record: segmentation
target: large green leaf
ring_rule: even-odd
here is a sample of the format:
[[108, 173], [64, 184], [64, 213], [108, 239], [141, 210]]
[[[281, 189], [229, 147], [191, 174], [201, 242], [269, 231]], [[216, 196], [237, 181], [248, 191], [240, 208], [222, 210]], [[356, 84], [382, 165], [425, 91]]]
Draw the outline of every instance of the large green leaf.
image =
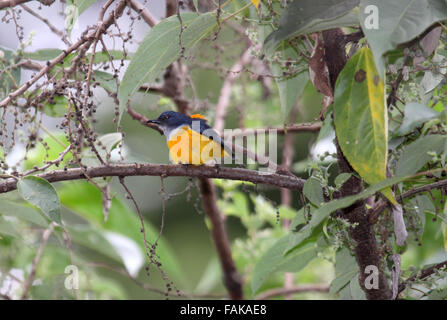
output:
[[[422, 33], [431, 25], [438, 21], [447, 19], [447, 5], [445, 0], [404, 0], [394, 1], [372, 0], [360, 0], [360, 20], [363, 31], [373, 52], [375, 61], [381, 77], [383, 78], [383, 73], [385, 69], [385, 62], [383, 56], [385, 53], [395, 48], [400, 44], [410, 41]], [[375, 29], [368, 25], [372, 17], [372, 11], [364, 10], [369, 6], [376, 6], [378, 15], [378, 28]]]
[[297, 272], [306, 266], [308, 262], [315, 258], [317, 254], [315, 247], [315, 243], [310, 243], [302, 247], [298, 250], [295, 250], [287, 255], [284, 254], [288, 241], [288, 235], [281, 238], [269, 249], [264, 253], [256, 265], [253, 272], [253, 278], [251, 286], [253, 293], [257, 292], [260, 287], [269, 276], [275, 272], [283, 271], [284, 272]]
[[353, 257], [348, 249], [344, 247], [344, 248], [340, 249], [336, 254], [335, 271], [335, 279], [331, 282], [330, 289], [330, 293], [335, 294], [339, 292], [343, 288], [357, 275], [358, 271], [358, 266], [356, 262], [354, 257]]
[[53, 186], [49, 182], [42, 178], [34, 176], [25, 176], [17, 182], [17, 186], [19, 193], [25, 200], [41, 209], [44, 214], [51, 220], [61, 224], [60, 207], [60, 201], [57, 193]]
[[[141, 227], [141, 223], [136, 213], [128, 208], [123, 202], [116, 198], [112, 199], [112, 204], [107, 221], [104, 221], [104, 217], [102, 205], [102, 199], [101, 194], [96, 187], [84, 181], [78, 181], [64, 183], [62, 187], [58, 189], [62, 205], [70, 209], [75, 213], [84, 218], [96, 226], [101, 229], [118, 233], [123, 235], [135, 241], [144, 253], [144, 247], [143, 238], [140, 231]], [[156, 252], [158, 256], [160, 256], [163, 268], [169, 275], [178, 279], [182, 279], [181, 263], [176, 259], [174, 254], [166, 241], [160, 238]], [[153, 226], [145, 222], [146, 233], [148, 241], [154, 242], [159, 233]]]
[[409, 175], [415, 173], [420, 169], [428, 162], [432, 159], [432, 155], [429, 154], [429, 152], [435, 152], [439, 154], [445, 151], [447, 141], [447, 137], [443, 135], [430, 135], [421, 137], [415, 141], [405, 147], [396, 165], [396, 175]]
[[307, 179], [304, 185], [303, 189], [303, 193], [310, 202], [316, 206], [319, 207], [324, 203], [324, 199], [323, 192], [321, 184], [318, 179], [317, 179], [313, 177], [309, 177], [311, 178]]
[[[363, 47], [349, 60], [337, 79], [334, 98], [334, 119], [338, 141], [344, 155], [354, 169], [368, 184], [376, 184], [386, 178], [388, 128], [387, 130], [387, 112], [385, 104], [384, 85], [377, 72], [371, 52], [367, 47]], [[395, 202], [390, 188], [381, 192], [391, 201]]]
[[284, 10], [281, 19], [279, 29], [271, 33], [266, 39], [264, 43], [264, 50], [270, 53], [278, 46], [281, 41], [302, 34], [311, 33], [332, 28], [357, 25], [359, 24], [357, 13], [353, 9], [358, 6], [360, 0], [295, 0]]
[[[153, 83], [155, 80], [163, 71], [168, 66], [180, 57], [181, 50], [179, 42], [180, 27], [180, 23], [177, 16], [172, 16], [162, 21], [149, 31], [139, 46], [137, 51], [132, 58], [123, 78], [119, 89], [120, 111], [120, 117], [125, 108], [127, 102], [143, 83]], [[216, 26], [216, 16], [212, 13], [201, 14], [191, 13], [183, 13], [182, 17], [184, 29], [181, 35], [181, 45], [186, 49], [190, 48], [209, 33]]]
[[[306, 85], [309, 80], [309, 75], [307, 69], [291, 76], [284, 77], [283, 74], [284, 71], [281, 65], [278, 61], [272, 61], [270, 65], [272, 72], [275, 77], [275, 81], [277, 85], [279, 94], [281, 107], [282, 121], [285, 122], [296, 101], [302, 94]], [[300, 57], [296, 49], [284, 41], [278, 50], [280, 60], [285, 61], [297, 61]], [[258, 34], [259, 42], [264, 42], [266, 36], [274, 30], [270, 24], [260, 24], [258, 27]], [[263, 6], [260, 7], [261, 14], [268, 14], [267, 8]]]
[[84, 225], [74, 225], [67, 228], [71, 238], [74, 243], [81, 245], [92, 250], [94, 250], [118, 262], [123, 262], [119, 255], [109, 241], [104, 237], [104, 233], [98, 228], [94, 225], [90, 224]]
[[68, 100], [65, 96], [59, 95], [53, 95], [50, 100], [49, 100], [43, 104], [42, 112], [49, 116], [53, 117], [58, 118], [64, 117], [67, 111]]
[[[51, 161], [56, 159], [59, 157], [60, 153], [64, 151], [65, 147], [62, 145], [68, 146], [69, 142], [67, 138], [64, 133], [56, 133], [51, 136], [43, 136], [43, 141], [47, 146], [48, 150], [40, 143], [30, 150], [27, 155], [27, 159], [24, 161], [24, 165], [25, 169], [30, 169], [36, 166], [40, 166], [44, 165], [46, 161]], [[70, 151], [64, 158], [64, 160], [60, 163], [60, 167], [66, 164], [73, 157]], [[54, 164], [48, 168], [51, 169], [55, 169], [57, 168]]]
[[[279, 63], [271, 63], [272, 72], [275, 77], [275, 81], [278, 87], [281, 108], [282, 120], [287, 122], [287, 118], [291, 110], [302, 93], [309, 80], [309, 73], [305, 70], [293, 75], [294, 76], [283, 77], [283, 70]], [[299, 57], [298, 53], [292, 48], [283, 44], [281, 47], [281, 58], [284, 60], [297, 60]]]
[[4, 235], [11, 236], [16, 238], [20, 238], [20, 234], [19, 233], [11, 222], [7, 220], [0, 214], [0, 240], [3, 234]]

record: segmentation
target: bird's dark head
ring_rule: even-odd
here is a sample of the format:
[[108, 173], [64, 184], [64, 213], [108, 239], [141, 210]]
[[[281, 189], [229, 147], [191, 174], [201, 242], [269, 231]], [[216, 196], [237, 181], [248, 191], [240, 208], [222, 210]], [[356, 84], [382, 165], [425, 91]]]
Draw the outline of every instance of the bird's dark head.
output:
[[184, 125], [189, 125], [191, 122], [191, 118], [188, 116], [181, 113], [176, 112], [172, 111], [166, 111], [161, 114], [158, 118], [146, 121], [149, 123], [157, 124], [163, 131], [165, 135], [170, 131]]

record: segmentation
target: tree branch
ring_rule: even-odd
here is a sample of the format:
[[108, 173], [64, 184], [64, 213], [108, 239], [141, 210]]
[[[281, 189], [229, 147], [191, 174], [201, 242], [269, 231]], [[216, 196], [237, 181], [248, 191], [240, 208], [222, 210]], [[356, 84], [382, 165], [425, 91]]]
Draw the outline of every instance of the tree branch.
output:
[[242, 284], [233, 260], [232, 257], [230, 245], [225, 226], [223, 217], [217, 205], [215, 185], [208, 179], [204, 178], [200, 180], [200, 190], [203, 208], [207, 215], [211, 221], [211, 233], [219, 258], [223, 272], [224, 279], [223, 280], [224, 284], [228, 291], [231, 299], [235, 300], [239, 300], [243, 299]]
[[399, 285], [399, 291], [397, 292], [401, 293], [405, 289], [407, 285], [416, 280], [422, 280], [428, 277], [437, 271], [443, 268], [447, 267], [447, 261], [444, 261], [421, 271], [421, 272], [414, 275], [409, 278], [404, 282]]
[[32, 0], [1, 0], [0, 3], [0, 9], [8, 8], [12, 8], [18, 5], [31, 1]]
[[[410, 197], [423, 192], [427, 192], [434, 189], [439, 189], [447, 186], [447, 179], [439, 181], [412, 189], [400, 195], [396, 196], [396, 200], [401, 203], [403, 203], [403, 200]], [[373, 208], [368, 215], [368, 219], [369, 223], [374, 224], [377, 222], [378, 218], [383, 210], [388, 206], [388, 202], [383, 200], [379, 200]]]
[[242, 129], [239, 131], [235, 131], [229, 134], [233, 137], [244, 136], [262, 134], [267, 132], [270, 130], [275, 130], [277, 134], [283, 134], [295, 132], [318, 132], [322, 126], [322, 122], [316, 122], [312, 123], [306, 123], [292, 124], [281, 127], [262, 128], [246, 129]]
[[153, 17], [143, 4], [136, 0], [129, 0], [129, 4], [131, 8], [137, 12], [139, 14], [140, 14], [144, 21], [151, 27], [155, 26], [159, 21], [154, 17]]
[[319, 292], [328, 293], [329, 291], [329, 286], [326, 284], [311, 284], [307, 285], [303, 285], [295, 286], [285, 289], [287, 288], [279, 288], [268, 290], [262, 293], [254, 298], [256, 300], [264, 300], [277, 296], [288, 295], [296, 293], [313, 292]]
[[[363, 200], [355, 203], [349, 207], [343, 210], [343, 215], [350, 223], [356, 226], [349, 229], [349, 235], [354, 243], [354, 252], [359, 269], [359, 283], [369, 300], [386, 300], [391, 298], [391, 292], [389, 288], [386, 276], [383, 271], [383, 267], [373, 227], [368, 221], [365, 206], [365, 201]], [[346, 64], [347, 60], [344, 41], [345, 37], [344, 33], [339, 29], [333, 29], [331, 30], [323, 31], [323, 37], [325, 53], [324, 55], [326, 64], [328, 68], [331, 87], [333, 91], [339, 74]], [[362, 180], [353, 175], [340, 187], [340, 196], [344, 197], [360, 193], [363, 189]], [[379, 279], [378, 288], [366, 289], [365, 284], [366, 275], [365, 272], [366, 267], [371, 265], [375, 266], [379, 271]], [[353, 173], [354, 171], [344, 156], [337, 140], [337, 149], [339, 172]]]
[[[167, 177], [172, 176], [179, 176], [205, 178], [212, 178], [236, 180], [251, 182], [257, 184], [263, 184], [292, 189], [293, 190], [302, 190], [305, 180], [293, 176], [278, 174], [268, 174], [259, 171], [237, 168], [219, 167], [219, 168], [207, 166], [154, 164], [142, 164], [134, 163], [132, 164], [108, 164], [101, 166], [89, 167], [83, 171], [81, 168], [73, 168], [65, 170], [56, 170], [36, 175], [50, 182], [66, 181], [71, 180], [86, 179], [85, 173], [91, 178], [113, 176], [163, 176]], [[16, 189], [17, 179], [13, 178], [8, 178], [0, 182], [0, 193], [5, 193]]]

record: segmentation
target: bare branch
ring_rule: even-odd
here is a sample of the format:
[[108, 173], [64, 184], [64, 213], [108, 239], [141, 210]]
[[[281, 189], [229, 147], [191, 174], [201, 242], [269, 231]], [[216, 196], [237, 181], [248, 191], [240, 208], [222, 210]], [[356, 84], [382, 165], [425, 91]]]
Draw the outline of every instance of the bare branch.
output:
[[[208, 166], [153, 164], [108, 164], [101, 166], [90, 167], [86, 169], [77, 168], [73, 168], [65, 170], [60, 170], [50, 171], [36, 175], [50, 182], [85, 179], [87, 174], [91, 178], [113, 176], [163, 176], [167, 177], [172, 176], [184, 176], [204, 178], [213, 178], [245, 181], [260, 184], [264, 184], [279, 187], [289, 188], [293, 190], [302, 190], [305, 180], [292, 176], [273, 173], [269, 174], [253, 170], [237, 168], [220, 167], [218, 168]], [[17, 179], [9, 178], [0, 182], [0, 193], [5, 193], [16, 189]]]
[[24, 284], [23, 291], [21, 295], [21, 300], [25, 299], [34, 279], [37, 267], [43, 253], [43, 251], [50, 236], [53, 230], [56, 225], [56, 223], [52, 222], [47, 229], [43, 232], [42, 239], [42, 240], [35, 257], [33, 260], [31, 269], [30, 274], [26, 280]]
[[[439, 189], [447, 186], [447, 179], [439, 181], [429, 184], [421, 186], [417, 188], [414, 188], [398, 196], [396, 196], [396, 200], [402, 204], [404, 199], [409, 198], [415, 195], [423, 192], [427, 192], [434, 189]], [[378, 218], [383, 210], [388, 206], [388, 202], [383, 200], [379, 200], [375, 205], [368, 215], [368, 219], [369, 223], [374, 224], [376, 223]]]
[[287, 125], [283, 127], [261, 128], [247, 129], [243, 129], [239, 131], [234, 131], [234, 133], [230, 133], [230, 136], [234, 137], [243, 136], [262, 134], [267, 132], [271, 130], [275, 130], [277, 134], [283, 134], [295, 132], [318, 132], [322, 126], [322, 122], [316, 122], [312, 123], [304, 123]]
[[238, 274], [232, 257], [230, 245], [222, 215], [217, 205], [217, 198], [214, 184], [208, 179], [200, 179], [200, 190], [202, 199], [203, 209], [211, 221], [212, 228], [210, 229], [223, 271], [224, 278], [223, 280], [224, 284], [228, 291], [231, 299], [235, 300], [239, 300], [243, 299], [242, 282]]
[[18, 5], [31, 1], [32, 0], [1, 0], [0, 3], [0, 9], [8, 8], [12, 8]]
[[406, 286], [412, 282], [416, 280], [422, 280], [428, 277], [434, 273], [438, 270], [442, 269], [447, 267], [447, 261], [443, 261], [443, 262], [437, 264], [421, 271], [407, 279], [406, 281], [399, 285], [399, 293], [405, 290]]
[[129, 4], [131, 8], [141, 15], [144, 21], [151, 27], [155, 26], [159, 22], [156, 18], [152, 16], [145, 6], [141, 4], [138, 0], [129, 0]]

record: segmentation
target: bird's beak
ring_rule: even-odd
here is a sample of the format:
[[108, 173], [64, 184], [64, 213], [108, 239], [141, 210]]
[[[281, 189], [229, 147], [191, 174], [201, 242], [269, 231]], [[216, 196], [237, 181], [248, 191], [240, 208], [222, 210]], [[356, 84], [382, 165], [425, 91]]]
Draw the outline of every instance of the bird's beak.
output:
[[153, 120], [148, 120], [147, 123], [150, 123], [159, 125], [160, 123], [160, 121], [156, 119], [151, 119]]

